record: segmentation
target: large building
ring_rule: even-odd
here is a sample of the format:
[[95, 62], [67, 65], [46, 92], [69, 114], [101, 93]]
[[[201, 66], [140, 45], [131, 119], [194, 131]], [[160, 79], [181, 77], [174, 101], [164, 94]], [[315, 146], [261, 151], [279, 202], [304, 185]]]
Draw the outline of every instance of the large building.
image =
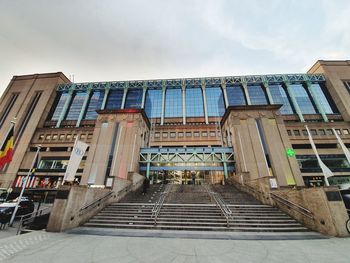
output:
[[335, 136], [334, 131], [339, 134], [346, 146], [350, 148], [350, 61], [317, 61], [307, 73], [177, 79], [80, 83], [73, 83], [62, 73], [55, 73], [14, 76], [0, 100], [0, 141], [4, 139], [12, 120], [16, 117], [14, 156], [13, 161], [0, 171], [0, 187], [19, 187], [31, 165], [37, 146], [41, 145], [41, 160], [35, 175], [27, 183], [28, 188], [57, 188], [61, 183], [76, 138], [87, 143], [89, 147], [75, 176], [81, 184], [114, 186], [116, 178], [127, 179], [129, 173], [139, 173], [148, 177], [154, 182], [165, 181], [182, 184], [191, 183], [194, 176], [197, 183], [219, 183], [234, 174], [241, 176], [243, 180], [252, 180], [262, 177], [274, 177], [279, 186], [323, 186], [324, 178], [309, 141], [305, 126], [309, 128], [321, 158], [334, 174], [329, 180], [330, 184], [347, 188], [350, 183], [350, 166]]

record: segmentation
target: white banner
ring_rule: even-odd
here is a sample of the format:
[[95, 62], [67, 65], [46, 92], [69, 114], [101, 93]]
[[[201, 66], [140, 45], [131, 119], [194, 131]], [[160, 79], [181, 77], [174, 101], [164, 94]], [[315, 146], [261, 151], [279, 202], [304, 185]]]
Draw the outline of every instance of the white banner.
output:
[[350, 153], [349, 151], [339, 136], [334, 128], [332, 128], [333, 132], [335, 135], [346, 157], [348, 162], [350, 163]]
[[63, 182], [66, 181], [74, 181], [75, 175], [79, 166], [80, 163], [84, 155], [86, 150], [89, 145], [81, 141], [77, 140], [76, 140], [73, 148], [72, 151], [68, 165], [64, 176]]
[[315, 145], [310, 132], [307, 125], [305, 125], [305, 127], [307, 131], [310, 143], [318, 161], [318, 163], [324, 175], [325, 182], [326, 186], [329, 186], [328, 177], [334, 176], [331, 170], [326, 166], [320, 158]]

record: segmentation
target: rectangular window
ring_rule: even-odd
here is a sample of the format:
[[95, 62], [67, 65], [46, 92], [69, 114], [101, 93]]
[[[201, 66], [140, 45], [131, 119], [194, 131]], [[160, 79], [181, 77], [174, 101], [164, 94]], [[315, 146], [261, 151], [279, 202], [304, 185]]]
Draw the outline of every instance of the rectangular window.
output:
[[335, 130], [339, 136], [340, 135], [342, 134], [340, 129], [335, 129]]
[[300, 136], [300, 131], [298, 130], [293, 130], [295, 136]]
[[216, 132], [212, 131], [210, 133], [210, 137], [216, 137]]
[[326, 133], [324, 129], [319, 129], [319, 135], [323, 135], [322, 136], [326, 135]]
[[306, 129], [303, 129], [302, 132], [304, 136], [308, 136], [308, 133]]
[[59, 140], [64, 140], [65, 136], [65, 134], [60, 134], [59, 136]]
[[163, 132], [162, 135], [163, 138], [167, 138], [168, 137], [168, 133], [167, 132]]
[[208, 133], [206, 132], [202, 132], [202, 137], [207, 137], [208, 135]]
[[40, 140], [44, 140], [44, 134], [40, 134], [38, 139]]
[[170, 135], [171, 138], [175, 138], [176, 137], [176, 133], [175, 132], [171, 132]]
[[311, 135], [317, 135], [317, 131], [315, 129], [311, 129], [310, 131]]
[[287, 134], [290, 136], [292, 136], [292, 134], [291, 130], [287, 130]]
[[194, 132], [194, 137], [199, 137], [200, 135], [200, 133], [198, 132]]
[[154, 135], [155, 138], [159, 138], [160, 137], [160, 133], [158, 132], [157, 131]]
[[183, 137], [184, 135], [184, 133], [183, 132], [179, 132], [178, 135], [178, 137]]
[[67, 134], [66, 138], [67, 140], [71, 140], [72, 136], [71, 134]]
[[186, 132], [186, 137], [191, 137], [192, 136], [192, 132]]
[[46, 139], [45, 137], [46, 140], [51, 140], [51, 135], [46, 135]]
[[81, 134], [80, 137], [80, 139], [85, 139], [86, 138], [86, 134]]
[[87, 136], [87, 139], [92, 139], [93, 136], [94, 135], [89, 133]]
[[344, 135], [348, 135], [349, 134], [349, 130], [347, 129], [343, 129], [343, 133]]
[[52, 136], [52, 140], [57, 140], [58, 136], [59, 135], [55, 134]]
[[80, 114], [84, 101], [86, 96], [86, 92], [76, 92], [72, 101], [65, 119], [68, 120], [77, 120]]
[[327, 129], [327, 134], [330, 135], [334, 135], [333, 130], [331, 129]]

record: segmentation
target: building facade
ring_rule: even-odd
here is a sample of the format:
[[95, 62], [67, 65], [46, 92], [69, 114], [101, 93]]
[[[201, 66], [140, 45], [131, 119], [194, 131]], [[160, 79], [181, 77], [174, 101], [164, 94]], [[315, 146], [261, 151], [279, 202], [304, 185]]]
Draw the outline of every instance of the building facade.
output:
[[310, 144], [305, 126], [309, 128], [321, 158], [334, 174], [329, 180], [330, 184], [337, 184], [346, 189], [350, 184], [350, 166], [333, 132], [337, 132], [347, 147], [350, 147], [349, 121], [350, 117], [350, 61], [319, 61], [305, 74], [287, 74], [180, 79], [81, 83], [72, 83], [61, 73], [14, 76], [0, 100], [0, 139], [4, 138], [12, 120], [16, 117], [14, 160], [0, 171], [1, 187], [19, 187], [31, 164], [37, 146], [41, 145], [41, 161], [35, 174], [27, 183], [28, 188], [57, 188], [61, 183], [76, 138], [90, 145], [75, 176], [81, 184], [114, 186], [116, 178], [127, 179], [129, 173], [137, 172], [151, 178], [153, 182], [192, 183], [219, 183], [233, 174], [240, 174], [243, 180], [252, 180], [262, 177], [275, 177], [279, 186], [319, 186], [324, 184], [324, 178]]

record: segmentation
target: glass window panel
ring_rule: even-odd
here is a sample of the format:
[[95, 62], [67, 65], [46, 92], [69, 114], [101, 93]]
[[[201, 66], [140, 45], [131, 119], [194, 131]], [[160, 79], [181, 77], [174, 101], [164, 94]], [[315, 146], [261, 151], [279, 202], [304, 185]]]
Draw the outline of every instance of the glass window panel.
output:
[[116, 90], [110, 90], [107, 101], [106, 105], [106, 109], [121, 109], [122, 102], [124, 91], [123, 89], [118, 89]]
[[306, 90], [302, 84], [292, 84], [290, 86], [293, 91], [294, 95], [302, 113], [305, 114], [315, 114], [317, 113], [311, 100]]
[[66, 117], [66, 120], [77, 120], [80, 114], [84, 101], [86, 96], [86, 92], [76, 92], [71, 104], [69, 108], [68, 113]]
[[93, 92], [90, 98], [87, 109], [85, 115], [84, 119], [88, 120], [92, 120], [97, 118], [97, 114], [96, 110], [102, 109], [101, 108], [101, 107], [104, 97], [104, 91], [100, 91], [98, 90]]
[[224, 112], [225, 112], [225, 108], [223, 95], [221, 87], [206, 87], [206, 94], [207, 106], [208, 116], [212, 116], [214, 117], [219, 116], [223, 116]]
[[58, 96], [60, 96], [59, 100], [57, 104], [54, 112], [52, 116], [51, 120], [58, 120], [64, 106], [64, 105], [66, 102], [69, 95], [68, 93], [62, 93]]
[[282, 85], [270, 85], [269, 88], [274, 104], [280, 104], [284, 105], [280, 108], [280, 112], [283, 114], [294, 114], [292, 106], [289, 98], [285, 90]]
[[333, 114], [334, 112], [331, 106], [329, 101], [326, 96], [322, 88], [319, 84], [315, 83], [311, 85], [311, 89], [314, 93], [316, 96], [317, 101], [321, 104], [321, 106], [327, 115], [328, 114]]
[[265, 92], [264, 91], [261, 85], [249, 85], [248, 87], [248, 91], [250, 99], [252, 105], [263, 105], [268, 104], [268, 103]]
[[157, 118], [161, 117], [162, 105], [162, 90], [160, 89], [148, 89], [146, 93], [145, 106], [145, 111], [148, 117], [151, 118]]
[[143, 90], [141, 89], [129, 89], [127, 93], [125, 105], [125, 109], [129, 108], [133, 108], [140, 109], [141, 107], [142, 102]]
[[166, 91], [165, 102], [165, 118], [170, 117], [182, 117], [182, 89], [180, 88], [172, 88], [171, 90], [169, 87]]
[[203, 117], [204, 115], [204, 109], [202, 93], [202, 89], [199, 87], [197, 88], [186, 88], [186, 113], [187, 117]]
[[228, 86], [226, 87], [228, 100], [228, 104], [231, 106], [246, 105], [246, 101], [243, 89], [240, 86], [236, 85], [234, 86]]

